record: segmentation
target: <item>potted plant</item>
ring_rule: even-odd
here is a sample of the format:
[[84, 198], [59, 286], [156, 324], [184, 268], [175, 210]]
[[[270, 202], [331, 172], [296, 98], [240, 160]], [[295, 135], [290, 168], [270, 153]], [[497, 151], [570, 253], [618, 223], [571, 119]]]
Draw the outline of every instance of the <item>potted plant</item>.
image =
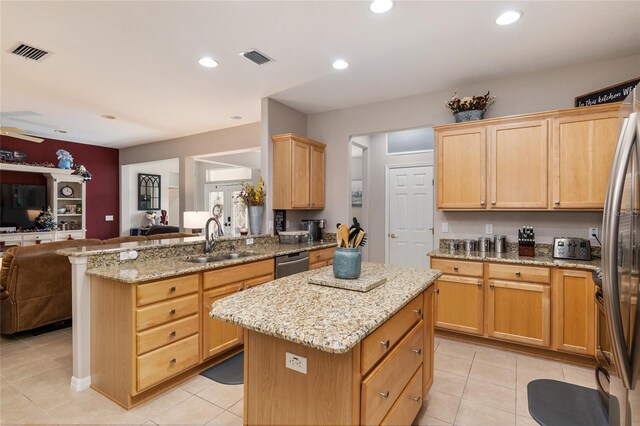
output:
[[495, 96], [491, 96], [489, 91], [484, 95], [459, 98], [456, 90], [452, 98], [447, 102], [445, 104], [453, 113], [456, 122], [479, 120], [483, 118], [485, 112], [493, 103], [495, 99]]
[[264, 212], [264, 206], [266, 199], [266, 192], [264, 186], [264, 181], [262, 177], [260, 177], [257, 185], [250, 183], [242, 183], [242, 189], [238, 197], [249, 210], [249, 226], [251, 235], [256, 235], [261, 233], [262, 224]]

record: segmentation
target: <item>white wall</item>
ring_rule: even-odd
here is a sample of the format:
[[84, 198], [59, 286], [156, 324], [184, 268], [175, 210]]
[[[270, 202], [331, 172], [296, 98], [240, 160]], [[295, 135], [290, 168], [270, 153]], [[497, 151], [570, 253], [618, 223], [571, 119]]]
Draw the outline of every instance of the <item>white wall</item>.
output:
[[161, 191], [160, 208], [157, 213], [159, 216], [159, 210], [165, 210], [169, 211], [169, 187], [171, 183], [175, 183], [175, 176], [178, 172], [179, 162], [178, 158], [168, 160], [127, 165], [121, 167], [121, 190], [120, 235], [124, 236], [129, 235], [130, 227], [140, 227], [146, 225], [145, 211], [138, 210], [138, 173], [143, 173], [156, 174], [161, 176]]
[[[350, 136], [368, 134], [453, 122], [453, 117], [443, 105], [451, 96], [455, 88], [444, 90], [361, 106], [309, 115], [308, 120], [308, 137], [327, 144], [326, 207], [322, 214], [330, 224], [341, 220], [350, 204]], [[637, 77], [640, 73], [640, 55], [630, 57], [511, 77], [504, 79], [460, 86], [458, 93], [463, 96], [484, 93], [488, 90], [497, 97], [496, 102], [486, 114], [487, 118], [573, 107], [574, 97], [604, 87]], [[516, 235], [515, 228], [525, 225], [536, 226], [538, 241], [544, 241], [557, 234], [577, 236], [586, 236], [588, 226], [600, 226], [601, 214], [593, 213], [544, 212], [538, 213], [493, 213], [435, 212], [435, 241], [447, 237], [455, 238], [482, 234], [479, 223], [494, 223], [494, 232], [506, 233], [512, 241]], [[448, 222], [450, 231], [447, 235], [440, 232], [442, 222]]]

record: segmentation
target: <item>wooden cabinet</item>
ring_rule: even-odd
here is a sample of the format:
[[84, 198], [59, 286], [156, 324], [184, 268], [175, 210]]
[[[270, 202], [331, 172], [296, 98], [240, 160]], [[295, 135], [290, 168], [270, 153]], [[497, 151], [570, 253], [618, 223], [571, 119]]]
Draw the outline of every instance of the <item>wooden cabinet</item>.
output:
[[437, 208], [450, 210], [463, 209], [486, 209], [486, 129], [482, 127], [469, 127], [467, 128], [438, 132], [436, 145], [437, 165], [436, 169], [437, 175]]
[[436, 299], [436, 326], [442, 328], [469, 333], [483, 335], [483, 282], [482, 278], [446, 275], [442, 275], [436, 282], [436, 288], [438, 293]]
[[549, 347], [551, 334], [550, 323], [550, 286], [546, 284], [538, 284], [522, 282], [495, 280], [489, 280], [489, 286], [487, 298], [487, 310], [488, 314], [487, 329], [487, 335], [491, 337], [539, 346]]
[[275, 279], [274, 259], [270, 259], [206, 272], [203, 278], [205, 292], [203, 296], [203, 327], [203, 359], [208, 359], [241, 344], [243, 340], [242, 329], [235, 325], [211, 318], [208, 314], [211, 309], [212, 303], [225, 297], [235, 293]]
[[576, 115], [567, 113], [553, 119], [552, 173], [552, 197], [554, 209], [603, 209], [609, 175], [619, 132], [618, 105], [601, 112], [588, 113]]
[[336, 247], [332, 247], [323, 249], [315, 250], [309, 252], [309, 269], [312, 270], [331, 265], [333, 264], [333, 255], [335, 251]]
[[443, 210], [534, 210], [577, 209], [602, 210], [607, 182], [619, 131], [618, 111], [620, 103], [552, 111], [486, 120], [474, 123], [460, 123], [434, 127], [436, 135], [437, 208]]
[[595, 284], [592, 279], [591, 272], [567, 269], [559, 269], [555, 271], [554, 288], [554, 305], [553, 310], [554, 332], [554, 349], [563, 351], [588, 355], [595, 355], [595, 336], [597, 307], [595, 300]]
[[272, 136], [273, 148], [272, 208], [284, 210], [318, 210], [324, 208], [325, 200], [325, 145], [315, 141], [290, 133]]
[[424, 324], [424, 354], [423, 377], [423, 396], [427, 395], [433, 383], [434, 377], [434, 354], [435, 350], [434, 339], [434, 333], [436, 313], [435, 311], [436, 307], [435, 299], [438, 291], [435, 286], [431, 286], [424, 294], [424, 306], [423, 310]]
[[547, 194], [548, 158], [548, 120], [543, 119], [512, 123], [498, 124], [489, 127], [489, 197], [491, 209], [546, 209], [548, 200]]

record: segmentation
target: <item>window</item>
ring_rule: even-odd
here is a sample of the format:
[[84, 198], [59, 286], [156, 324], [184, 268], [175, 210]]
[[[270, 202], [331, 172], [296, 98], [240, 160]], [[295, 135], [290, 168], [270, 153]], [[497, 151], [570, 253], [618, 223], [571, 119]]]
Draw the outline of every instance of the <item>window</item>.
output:
[[423, 128], [401, 131], [387, 133], [387, 155], [395, 155], [426, 152], [434, 150], [434, 130], [430, 127], [426, 128]]

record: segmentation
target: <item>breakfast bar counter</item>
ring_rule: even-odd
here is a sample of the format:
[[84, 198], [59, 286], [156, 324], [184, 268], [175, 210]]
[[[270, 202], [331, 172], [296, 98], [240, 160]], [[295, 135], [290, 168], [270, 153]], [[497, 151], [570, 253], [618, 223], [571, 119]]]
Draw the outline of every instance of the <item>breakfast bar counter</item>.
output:
[[211, 317], [244, 327], [245, 375], [245, 424], [412, 424], [431, 385], [433, 367], [434, 283], [442, 273], [438, 271], [389, 265], [363, 264], [363, 269], [386, 276], [386, 282], [366, 292], [324, 286], [308, 283], [309, 278], [327, 271], [322, 269], [293, 275], [227, 297], [213, 304]]

